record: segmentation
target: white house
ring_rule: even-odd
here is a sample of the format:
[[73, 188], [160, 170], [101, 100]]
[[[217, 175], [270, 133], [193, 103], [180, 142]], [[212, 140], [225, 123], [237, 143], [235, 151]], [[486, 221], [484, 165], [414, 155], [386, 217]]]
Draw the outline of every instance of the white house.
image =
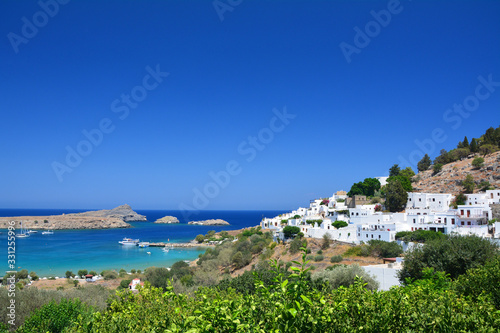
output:
[[407, 209], [429, 209], [433, 211], [441, 211], [441, 212], [449, 210], [450, 205], [453, 199], [453, 195], [446, 193], [425, 193], [409, 192], [408, 195], [407, 205]]
[[486, 192], [488, 199], [488, 203], [491, 204], [500, 204], [500, 190], [496, 189], [498, 190], [487, 190]]
[[404, 223], [386, 223], [380, 224], [360, 224], [356, 225], [357, 231], [357, 235], [358, 241], [362, 241], [367, 242], [371, 240], [380, 240], [390, 242], [395, 240], [395, 236], [397, 232], [402, 231], [409, 231], [409, 226]]
[[132, 290], [137, 290], [137, 286], [139, 285], [143, 286], [144, 284], [144, 282], [140, 282], [142, 281], [138, 278], [136, 278], [132, 280], [129, 284], [129, 289]]
[[489, 201], [488, 194], [486, 193], [475, 193], [471, 194], [466, 194], [466, 200], [465, 205], [478, 205], [485, 206], [489, 205]]

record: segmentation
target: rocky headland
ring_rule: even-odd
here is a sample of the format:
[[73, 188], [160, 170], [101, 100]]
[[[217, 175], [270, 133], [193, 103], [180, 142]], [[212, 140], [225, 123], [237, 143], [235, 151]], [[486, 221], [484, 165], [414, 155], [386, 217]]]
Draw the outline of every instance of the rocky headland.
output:
[[197, 225], [206, 225], [210, 226], [215, 225], [230, 225], [228, 222], [221, 219], [208, 219], [210, 220], [196, 221], [192, 221], [188, 222], [188, 224]]
[[156, 220], [154, 223], [171, 224], [175, 224], [180, 223], [178, 219], [176, 217], [172, 216], [166, 216]]
[[24, 229], [40, 230], [51, 229], [55, 230], [72, 229], [98, 229], [121, 228], [129, 228], [132, 226], [127, 221], [146, 221], [146, 217], [133, 211], [129, 205], [123, 205], [114, 209], [108, 210], [102, 210], [79, 213], [47, 216], [29, 216], [7, 217], [0, 217], [0, 228], [8, 228], [10, 221], [14, 221], [16, 228], [20, 228], [21, 222]]
[[80, 213], [70, 214], [67, 215], [76, 216], [100, 217], [111, 218], [118, 218], [126, 222], [143, 221], [147, 221], [146, 216], [138, 214], [134, 211], [132, 209], [127, 203], [110, 210], [101, 210], [84, 212]]

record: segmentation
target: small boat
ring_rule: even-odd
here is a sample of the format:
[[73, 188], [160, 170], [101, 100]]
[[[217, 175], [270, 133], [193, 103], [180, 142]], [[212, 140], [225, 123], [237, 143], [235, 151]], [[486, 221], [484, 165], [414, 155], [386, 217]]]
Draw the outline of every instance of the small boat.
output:
[[36, 230], [30, 230], [27, 232], [31, 234], [34, 233], [38, 233], [38, 231]]
[[42, 234], [43, 235], [51, 235], [55, 233], [51, 230], [45, 230], [47, 231], [43, 231]]
[[137, 245], [141, 248], [145, 248], [150, 246], [150, 243], [148, 242], [139, 242]]
[[21, 221], [20, 223], [21, 229], [21, 233], [17, 234], [16, 233], [16, 238], [26, 238], [30, 236], [29, 232], [28, 232], [23, 228], [22, 223]]
[[166, 246], [163, 248], [163, 252], [167, 252], [168, 253], [170, 249], [171, 248]]
[[151, 255], [151, 252], [147, 252], [148, 255]]
[[135, 246], [139, 243], [139, 239], [124, 238], [122, 241], [119, 241], [120, 244], [126, 246]]

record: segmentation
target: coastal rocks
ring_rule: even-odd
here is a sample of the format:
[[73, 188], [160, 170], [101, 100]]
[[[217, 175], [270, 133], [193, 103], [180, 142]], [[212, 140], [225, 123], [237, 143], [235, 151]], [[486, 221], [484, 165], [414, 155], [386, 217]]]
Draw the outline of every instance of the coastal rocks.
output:
[[121, 228], [130, 228], [130, 225], [119, 218], [101, 218], [82, 216], [76, 216], [72, 214], [66, 214], [68, 215], [46, 216], [32, 216], [10, 217], [0, 217], [0, 228], [3, 229], [8, 227], [10, 221], [15, 221], [15, 229], [21, 229], [21, 222], [24, 229], [40, 230], [46, 230], [50, 229], [52, 230], [75, 229], [98, 229]]
[[197, 225], [206, 225], [210, 226], [217, 225], [230, 225], [229, 223], [221, 219], [208, 219], [210, 220], [198, 221], [192, 221], [188, 222], [188, 224]]
[[0, 228], [7, 228], [10, 221], [14, 221], [16, 228], [20, 228], [22, 222], [23, 228], [36, 230], [45, 229], [61, 230], [64, 229], [99, 229], [122, 228], [129, 228], [132, 226], [125, 222], [134, 221], [147, 221], [146, 217], [137, 213], [128, 205], [122, 205], [110, 210], [105, 210], [91, 211], [79, 213], [47, 216], [32, 216], [10, 217], [0, 217]]
[[134, 211], [132, 209], [129, 205], [125, 204], [110, 210], [102, 210], [83, 212], [84, 213], [69, 214], [67, 215], [78, 216], [88, 216], [97, 217], [114, 218], [118, 218], [125, 222], [140, 221], [147, 221], [146, 216], [138, 214]]
[[154, 223], [172, 224], [174, 224], [179, 223], [179, 221], [176, 217], [172, 216], [166, 216], [156, 220]]

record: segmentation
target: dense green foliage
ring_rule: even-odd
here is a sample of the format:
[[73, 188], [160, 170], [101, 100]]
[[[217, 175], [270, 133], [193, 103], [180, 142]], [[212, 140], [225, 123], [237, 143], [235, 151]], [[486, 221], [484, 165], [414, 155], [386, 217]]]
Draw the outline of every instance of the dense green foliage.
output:
[[437, 239], [428, 241], [422, 246], [417, 246], [406, 252], [402, 268], [397, 275], [402, 283], [407, 283], [407, 279], [422, 279], [424, 268], [432, 268], [436, 271], [444, 272], [454, 279], [463, 274], [469, 269], [478, 267], [493, 259], [498, 253], [498, 247], [487, 239], [476, 236], [453, 236], [444, 241]]
[[296, 237], [294, 236], [300, 232], [300, 228], [295, 226], [285, 226], [283, 229], [283, 233], [286, 239], [287, 238], [291, 238]]
[[348, 196], [358, 195], [373, 196], [377, 190], [378, 191], [381, 187], [381, 185], [378, 179], [374, 178], [367, 178], [362, 182], [360, 182], [353, 184], [349, 192], [348, 191]]
[[475, 184], [473, 176], [470, 174], [468, 174], [465, 179], [466, 180], [462, 181], [462, 185], [464, 188], [464, 192], [467, 193], [473, 193], [475, 186]]
[[386, 198], [385, 205], [387, 209], [391, 212], [399, 212], [403, 210], [406, 206], [408, 195], [407, 191], [403, 187], [401, 183], [397, 178], [386, 185], [386, 192], [385, 196]]
[[[73, 288], [66, 290], [42, 290], [32, 287], [21, 290], [16, 290], [15, 301], [16, 299], [16, 327], [24, 323], [26, 319], [36, 310], [53, 301], [58, 303], [63, 299], [78, 299], [97, 310], [101, 311], [106, 309], [108, 298], [113, 294], [110, 290], [96, 285], [83, 288]], [[7, 307], [2, 306], [9, 304], [10, 300], [7, 289], [0, 287], [0, 318], [0, 322], [7, 323]]]
[[432, 163], [432, 162], [428, 154], [425, 154], [423, 158], [418, 162], [417, 167], [418, 171], [420, 172], [428, 170]]
[[476, 302], [483, 296], [488, 297], [495, 305], [498, 310], [500, 310], [500, 256], [496, 256], [495, 258], [484, 265], [470, 270], [465, 274], [458, 277], [455, 284], [455, 288], [460, 294], [472, 297]]
[[343, 228], [348, 226], [348, 223], [344, 221], [336, 220], [338, 221], [333, 222], [332, 225], [334, 227], [337, 229]]
[[433, 165], [433, 174], [435, 175], [442, 171], [442, 167], [444, 166], [440, 163], [438, 163]]
[[395, 236], [396, 240], [401, 240], [407, 242], [419, 242], [423, 243], [431, 240], [440, 239], [445, 240], [448, 236], [440, 232], [438, 232], [427, 230], [417, 230], [415, 231], [404, 231], [398, 232]]
[[[355, 281], [347, 287], [335, 288], [323, 283], [311, 283], [304, 252], [302, 262], [296, 262], [291, 274], [284, 274], [275, 261], [271, 264], [274, 274], [265, 282], [255, 276], [253, 293], [238, 292], [230, 287], [222, 290], [215, 288], [202, 288], [191, 297], [173, 292], [171, 285], [164, 290], [146, 286], [136, 296], [122, 291], [106, 312], [94, 314], [90, 320], [82, 317], [67, 331], [72, 332], [97, 332], [101, 333], [116, 332], [311, 332], [459, 332], [471, 331], [480, 332], [497, 332], [500, 328], [500, 316], [489, 298], [479, 297], [475, 300], [466, 298], [452, 288], [450, 281], [441, 273], [430, 274], [427, 269], [425, 279], [404, 287], [395, 287], [388, 291], [370, 291], [360, 277], [350, 277]], [[341, 274], [342, 266], [335, 268], [314, 281], [330, 282], [330, 275]]]
[[358, 256], [371, 256], [383, 258], [388, 257], [395, 257], [400, 255], [404, 252], [401, 246], [395, 242], [387, 242], [380, 240], [371, 240], [366, 244], [362, 244], [352, 247], [345, 252], [343, 257]]
[[356, 277], [361, 278], [365, 284], [364, 287], [368, 290], [378, 290], [379, 284], [374, 277], [369, 275], [363, 268], [355, 264], [353, 265], [337, 265], [333, 266], [329, 269], [313, 273], [311, 276], [312, 281], [317, 289], [323, 289], [321, 284], [327, 283], [326, 288], [331, 291], [340, 287], [348, 287], [352, 285], [356, 282]]
[[58, 333], [63, 332], [68, 327], [72, 325], [77, 319], [84, 320], [88, 320], [92, 317], [93, 309], [77, 299], [73, 300], [62, 299], [60, 303], [53, 301], [34, 311], [24, 323], [16, 332], [23, 333], [43, 332]]
[[482, 167], [484, 164], [484, 158], [480, 157], [476, 157], [472, 162], [472, 166], [478, 169]]

